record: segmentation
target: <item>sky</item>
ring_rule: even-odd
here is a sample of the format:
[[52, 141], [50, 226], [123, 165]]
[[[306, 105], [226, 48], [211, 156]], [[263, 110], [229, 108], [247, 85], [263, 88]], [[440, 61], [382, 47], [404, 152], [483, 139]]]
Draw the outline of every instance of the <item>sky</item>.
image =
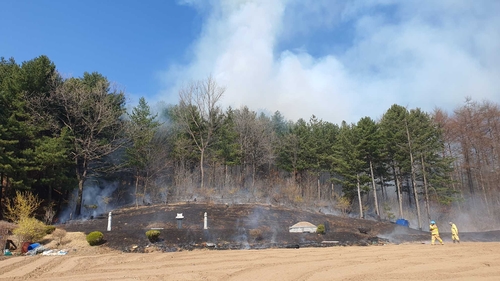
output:
[[142, 96], [153, 106], [178, 103], [178, 91], [191, 82], [213, 77], [226, 90], [220, 104], [225, 108], [246, 106], [255, 111], [271, 114], [279, 110], [288, 120], [309, 119], [313, 114], [320, 119], [338, 124], [343, 121], [355, 122], [366, 115], [377, 120], [393, 103], [430, 112], [438, 107], [450, 112], [463, 104], [467, 96], [478, 102], [485, 100], [500, 104], [500, 0], [404, 0], [254, 0], [155, 0], [143, 1], [9, 0], [1, 0], [0, 5], [0, 56], [14, 58], [19, 63], [46, 54], [64, 77], [80, 77], [85, 72], [99, 72], [126, 92], [129, 106], [134, 106]]

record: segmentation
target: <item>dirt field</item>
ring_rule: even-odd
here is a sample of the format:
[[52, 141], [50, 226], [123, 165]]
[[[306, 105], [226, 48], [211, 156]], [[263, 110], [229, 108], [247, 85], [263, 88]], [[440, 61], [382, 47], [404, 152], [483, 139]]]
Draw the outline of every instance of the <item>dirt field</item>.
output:
[[449, 243], [443, 246], [432, 246], [428, 244], [408, 244], [361, 247], [357, 246], [345, 247], [249, 250], [199, 250], [168, 253], [122, 253], [114, 251], [97, 254], [79, 251], [63, 256], [25, 256], [11, 257], [0, 261], [0, 280], [225, 280], [500, 280], [500, 242], [464, 242], [458, 245]]
[[[462, 244], [450, 244], [450, 234], [443, 231], [442, 236], [446, 244], [431, 246], [429, 232], [398, 226], [389, 222], [338, 217], [321, 213], [263, 205], [172, 204], [137, 208], [124, 208], [113, 211], [113, 230], [106, 232], [107, 220], [104, 215], [92, 219], [76, 220], [56, 226], [68, 232], [62, 241], [48, 234], [40, 243], [47, 249], [65, 249], [69, 254], [62, 256], [20, 256], [20, 248], [10, 257], [0, 256], [0, 280], [216, 280], [448, 280], [500, 280], [500, 230], [478, 233], [461, 233]], [[316, 224], [324, 223], [327, 230], [324, 235], [313, 233], [290, 233], [288, 227], [299, 221], [308, 221]], [[104, 231], [105, 244], [93, 247], [88, 246], [85, 235], [94, 230]], [[145, 235], [145, 231], [152, 228], [162, 228], [161, 241], [150, 244]], [[181, 230], [176, 227], [175, 215], [181, 212], [186, 216]], [[203, 215], [206, 211], [209, 217], [209, 230], [203, 230]]]

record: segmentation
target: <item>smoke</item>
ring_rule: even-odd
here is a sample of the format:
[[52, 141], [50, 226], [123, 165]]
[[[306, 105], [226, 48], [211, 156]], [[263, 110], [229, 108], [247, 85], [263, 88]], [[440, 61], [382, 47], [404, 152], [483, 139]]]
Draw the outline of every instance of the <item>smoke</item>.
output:
[[117, 202], [112, 201], [113, 197], [112, 195], [118, 186], [118, 182], [109, 182], [101, 180], [99, 182], [90, 179], [85, 182], [82, 197], [82, 207], [80, 217], [75, 217], [76, 202], [78, 193], [78, 189], [74, 189], [70, 197], [68, 206], [62, 211], [60, 213], [58, 217], [58, 222], [63, 223], [71, 219], [86, 219], [93, 218], [106, 213], [112, 210], [119, 205]]
[[[430, 220], [435, 220], [441, 231], [445, 231], [450, 232], [449, 225], [450, 221], [454, 222], [459, 228], [461, 232], [472, 232], [496, 230], [500, 229], [500, 223], [497, 215], [492, 215], [500, 212], [497, 206], [493, 206], [487, 207], [480, 195], [468, 196], [452, 203], [449, 205], [439, 204], [435, 202], [431, 202], [430, 209], [430, 219], [427, 218], [426, 207], [423, 194], [420, 194], [419, 199], [422, 231], [429, 231]], [[382, 219], [386, 219], [395, 222], [399, 217], [399, 208], [395, 186], [386, 186], [387, 198], [384, 199], [379, 192], [379, 200], [381, 215]], [[413, 196], [411, 206], [408, 201], [408, 196], [405, 191], [403, 194], [403, 218], [409, 221], [410, 228], [414, 229], [418, 229], [418, 218], [415, 204]]]
[[345, 120], [355, 122], [364, 116], [378, 117], [394, 103], [430, 111], [436, 106], [451, 110], [467, 96], [473, 95], [476, 100], [486, 99], [496, 102], [500, 102], [500, 82], [497, 78], [500, 73], [499, 35], [500, 19], [497, 15], [500, 5], [498, 1], [443, 1], [435, 2], [379, 0], [371, 1], [320, 0], [306, 3], [294, 0], [267, 0], [243, 1], [224, 0], [202, 1], [181, 1], [197, 9], [202, 16], [203, 26], [198, 38], [193, 42], [188, 54], [192, 59], [188, 64], [171, 65], [161, 76], [166, 86], [158, 98], [174, 105], [177, 99], [177, 91], [186, 82], [202, 79], [211, 73], [227, 90], [223, 100], [224, 105], [236, 108], [245, 105], [256, 110], [268, 112], [280, 111], [289, 119], [308, 118], [313, 114], [321, 119], [335, 123]]
[[240, 225], [240, 221], [241, 220], [237, 219], [236, 224], [237, 233], [235, 237], [233, 239], [235, 242], [241, 245], [241, 249], [250, 249], [250, 245], [248, 241], [248, 237], [246, 232], [246, 228], [244, 226]]

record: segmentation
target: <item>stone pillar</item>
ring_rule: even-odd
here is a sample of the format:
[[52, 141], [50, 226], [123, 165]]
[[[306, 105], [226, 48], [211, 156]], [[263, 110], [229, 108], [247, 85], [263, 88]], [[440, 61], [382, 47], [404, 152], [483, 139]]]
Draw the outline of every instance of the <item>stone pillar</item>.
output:
[[108, 215], [108, 222], [107, 231], [111, 231], [112, 217], [112, 212], [110, 211]]
[[205, 212], [204, 215], [204, 228], [205, 230], [208, 229], [207, 224], [207, 212]]

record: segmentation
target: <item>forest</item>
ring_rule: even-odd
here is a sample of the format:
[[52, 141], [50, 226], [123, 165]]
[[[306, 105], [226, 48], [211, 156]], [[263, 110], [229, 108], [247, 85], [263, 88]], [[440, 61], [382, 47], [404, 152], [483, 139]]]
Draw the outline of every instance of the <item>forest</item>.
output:
[[[127, 110], [126, 94], [100, 73], [84, 73], [82, 77], [63, 78], [49, 57], [41, 56], [19, 64], [13, 59], [0, 58], [0, 203], [2, 216], [19, 192], [29, 192], [42, 200], [42, 206], [36, 216], [50, 223], [69, 218], [83, 218], [121, 206], [204, 200], [211, 202], [238, 203], [262, 203], [312, 209], [323, 212], [363, 218], [392, 220], [405, 217], [413, 228], [428, 229], [428, 220], [451, 220], [460, 222], [466, 229], [484, 230], [498, 227], [500, 214], [500, 112], [498, 104], [488, 101], [476, 101], [469, 97], [456, 97], [465, 101], [451, 112], [436, 108], [431, 112], [394, 104], [381, 116], [361, 118], [357, 123], [334, 124], [311, 116], [309, 120], [290, 121], [278, 111], [271, 115], [255, 111], [245, 106], [238, 108], [224, 108], [220, 105], [226, 89], [211, 76], [189, 83], [180, 90], [178, 103], [153, 109], [143, 97], [132, 110]], [[332, 110], [342, 105], [331, 104]]]

